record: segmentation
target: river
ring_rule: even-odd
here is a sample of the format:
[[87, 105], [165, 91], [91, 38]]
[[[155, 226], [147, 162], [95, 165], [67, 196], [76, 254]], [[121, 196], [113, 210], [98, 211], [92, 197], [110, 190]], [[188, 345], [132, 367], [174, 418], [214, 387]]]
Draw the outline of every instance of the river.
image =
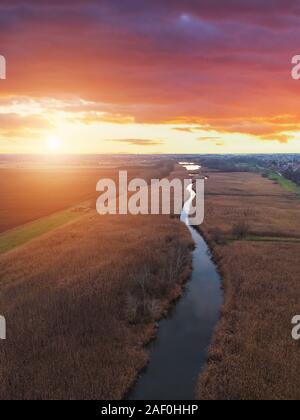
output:
[[[195, 249], [193, 253], [193, 269], [191, 277], [182, 296], [166, 318], [160, 322], [157, 337], [149, 346], [150, 356], [149, 364], [140, 376], [136, 385], [129, 398], [131, 400], [194, 400], [198, 378], [206, 363], [208, 354], [208, 350], [214, 330], [219, 319], [223, 297], [221, 289], [220, 275], [213, 261], [208, 246], [199, 232], [188, 224], [188, 210], [192, 200], [192, 195], [185, 205], [181, 214], [181, 221], [186, 224], [195, 243]], [[189, 170], [195, 170], [195, 165], [189, 165]]]

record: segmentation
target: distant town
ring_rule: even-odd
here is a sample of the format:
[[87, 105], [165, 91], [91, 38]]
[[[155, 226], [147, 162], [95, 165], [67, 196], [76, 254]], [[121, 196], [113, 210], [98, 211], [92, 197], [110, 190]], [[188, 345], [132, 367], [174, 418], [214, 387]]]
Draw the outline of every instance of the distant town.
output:
[[200, 162], [202, 165], [212, 169], [220, 170], [226, 172], [260, 172], [268, 176], [277, 175], [290, 180], [299, 185], [300, 185], [300, 154], [252, 154], [250, 155], [193, 155], [186, 157], [192, 159], [196, 162]]

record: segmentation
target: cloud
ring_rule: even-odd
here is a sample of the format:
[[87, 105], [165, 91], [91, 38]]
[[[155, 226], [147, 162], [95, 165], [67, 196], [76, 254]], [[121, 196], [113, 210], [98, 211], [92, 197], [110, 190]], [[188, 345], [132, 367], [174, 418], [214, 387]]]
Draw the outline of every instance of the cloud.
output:
[[[300, 131], [300, 122], [296, 116], [292, 115], [281, 115], [268, 118], [255, 117], [250, 119], [244, 118], [234, 119], [236, 118], [221, 119], [209, 119], [201, 121], [206, 124], [206, 130], [213, 133], [226, 134], [240, 134], [259, 137], [263, 140], [269, 140], [278, 141], [282, 143], [287, 143], [290, 138], [293, 137], [294, 132]], [[214, 137], [202, 137], [197, 140], [219, 139]]]
[[262, 136], [262, 139], [268, 141], [277, 141], [280, 143], [285, 144], [289, 142], [293, 136], [291, 132], [291, 135], [279, 133], [273, 133], [275, 134], [270, 134]]
[[184, 132], [190, 133], [194, 133], [196, 131], [202, 130], [204, 130], [202, 129], [206, 127], [174, 127], [173, 130]]
[[153, 146], [160, 146], [164, 144], [165, 142], [164, 140], [160, 140], [144, 139], [110, 139], [105, 141], [112, 142], [125, 143], [130, 145], [139, 146], [148, 146], [146, 147]]
[[116, 113], [110, 113], [104, 112], [100, 113], [96, 112], [85, 112], [82, 116], [82, 113], [78, 112], [77, 113], [73, 111], [69, 119], [73, 121], [82, 123], [88, 125], [93, 124], [97, 124], [105, 122], [105, 123], [120, 124], [131, 124], [135, 122], [135, 118], [129, 115], [124, 115]]
[[[211, 130], [223, 133], [239, 133], [261, 137], [280, 135], [286, 131], [293, 131], [300, 120], [298, 109], [300, 84], [296, 85], [290, 76], [290, 58], [299, 52], [300, 24], [299, 0], [200, 0], [143, 0], [59, 1], [1, 0], [0, 19], [1, 54], [6, 56], [8, 64], [8, 78], [1, 86], [1, 98], [9, 96], [63, 99], [72, 97], [83, 99], [84, 103], [67, 103], [65, 111], [86, 125], [105, 121], [115, 123], [173, 123], [203, 126], [208, 123]], [[273, 116], [296, 114], [296, 122], [272, 121]], [[197, 129], [177, 127], [178, 131], [193, 133]]]
[[1, 129], [7, 129], [13, 127], [22, 129], [23, 128], [30, 128], [34, 127], [37, 129], [41, 129], [50, 128], [51, 124], [46, 120], [42, 117], [33, 115], [29, 116], [21, 116], [17, 114], [0, 114], [0, 125]]
[[200, 142], [210, 142], [214, 143], [215, 146], [220, 147], [225, 145], [225, 144], [220, 137], [204, 136], [201, 137], [197, 139]]
[[33, 115], [29, 116], [21, 116], [17, 114], [0, 114], [0, 135], [4, 137], [10, 138], [19, 137], [17, 138], [23, 137], [21, 138], [35, 137], [45, 130], [53, 128], [52, 124], [44, 118], [40, 116]]
[[220, 140], [220, 137], [201, 137], [196, 140], [200, 141], [215, 141]]
[[194, 129], [191, 127], [176, 127], [172, 129], [178, 131], [182, 132], [193, 133]]

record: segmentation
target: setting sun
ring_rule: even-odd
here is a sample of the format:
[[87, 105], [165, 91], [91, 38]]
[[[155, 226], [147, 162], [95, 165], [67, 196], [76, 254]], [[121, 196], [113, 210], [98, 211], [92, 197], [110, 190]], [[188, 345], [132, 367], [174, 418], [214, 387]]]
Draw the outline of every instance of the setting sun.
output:
[[61, 146], [61, 141], [58, 137], [54, 136], [52, 136], [48, 138], [47, 142], [47, 146], [48, 150], [52, 152], [58, 152]]

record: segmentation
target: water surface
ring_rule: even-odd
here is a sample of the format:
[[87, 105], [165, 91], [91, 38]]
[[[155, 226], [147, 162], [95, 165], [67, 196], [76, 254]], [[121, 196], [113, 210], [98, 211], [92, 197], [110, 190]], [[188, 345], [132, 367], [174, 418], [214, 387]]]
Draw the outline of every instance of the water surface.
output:
[[194, 400], [198, 377], [205, 365], [214, 329], [218, 321], [222, 302], [222, 294], [220, 286], [220, 277], [215, 265], [212, 260], [207, 244], [199, 233], [192, 227], [188, 226], [188, 211], [191, 201], [191, 197], [185, 205], [181, 215], [181, 221], [187, 225], [190, 231], [196, 246], [193, 255], [193, 272], [182, 297], [172, 310], [168, 317], [160, 322], [157, 338], [149, 347], [150, 353], [150, 363], [140, 377], [129, 399], [134, 400]]

